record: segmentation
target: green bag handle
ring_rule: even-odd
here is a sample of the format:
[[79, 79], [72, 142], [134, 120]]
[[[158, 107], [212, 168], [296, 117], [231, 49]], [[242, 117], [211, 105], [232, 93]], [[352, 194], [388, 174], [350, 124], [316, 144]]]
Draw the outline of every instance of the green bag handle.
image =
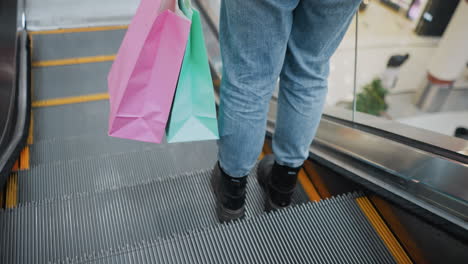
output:
[[178, 0], [179, 6], [182, 11], [187, 18], [191, 20], [193, 15], [192, 5], [191, 4], [191, 0]]

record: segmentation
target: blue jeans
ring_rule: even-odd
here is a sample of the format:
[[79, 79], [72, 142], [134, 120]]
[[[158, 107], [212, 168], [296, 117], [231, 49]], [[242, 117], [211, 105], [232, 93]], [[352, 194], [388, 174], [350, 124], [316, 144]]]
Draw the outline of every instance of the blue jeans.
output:
[[329, 72], [329, 60], [342, 40], [361, 0], [222, 0], [220, 20], [220, 42], [223, 67], [219, 121], [220, 134], [218, 158], [222, 169], [233, 178], [247, 175], [254, 166], [261, 151], [264, 141], [269, 103], [279, 76], [280, 82], [276, 126], [273, 138], [273, 150], [277, 164], [293, 167], [300, 167], [309, 154], [309, 147], [315, 135], [322, 113], [327, 91], [327, 80]]

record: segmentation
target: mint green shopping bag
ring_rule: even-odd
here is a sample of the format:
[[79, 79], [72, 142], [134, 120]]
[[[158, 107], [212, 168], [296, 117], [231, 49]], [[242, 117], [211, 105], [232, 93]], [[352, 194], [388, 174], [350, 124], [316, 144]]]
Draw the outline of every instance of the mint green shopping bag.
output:
[[189, 0], [179, 0], [180, 8], [188, 18], [192, 20], [189, 37], [177, 86], [170, 117], [166, 130], [166, 137], [168, 143], [179, 142], [218, 139], [219, 137], [215, 104], [214, 90], [209, 65], [203, 34], [199, 12], [191, 8]]

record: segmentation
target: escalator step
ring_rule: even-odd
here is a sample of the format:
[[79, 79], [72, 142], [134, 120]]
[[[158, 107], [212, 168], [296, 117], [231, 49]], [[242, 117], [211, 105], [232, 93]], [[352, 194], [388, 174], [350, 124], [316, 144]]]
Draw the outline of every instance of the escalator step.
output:
[[73, 32], [58, 34], [36, 34], [32, 33], [34, 51], [33, 49], [33, 61], [40, 61], [57, 60], [62, 59], [115, 54], [118, 50], [127, 29], [121, 28], [123, 29], [109, 30], [104, 30], [77, 32]]
[[[91, 255], [108, 250], [136, 244], [142, 241], [151, 241], [201, 228], [205, 228], [218, 223], [215, 214], [215, 205], [209, 183], [211, 169], [172, 177], [154, 180], [138, 185], [125, 187], [101, 192], [67, 196], [51, 200], [24, 204], [15, 209], [0, 211], [0, 225], [3, 231], [0, 238], [5, 248], [1, 255], [0, 263], [45, 263], [78, 256]], [[261, 190], [256, 181], [255, 175], [251, 175], [248, 185], [247, 212], [247, 219], [263, 212], [263, 202]], [[294, 202], [299, 203], [307, 200], [303, 192], [297, 191], [294, 196]]]
[[[35, 166], [29, 170], [19, 171], [19, 203], [55, 198], [76, 193], [91, 192], [141, 183], [152, 179], [165, 177], [191, 171], [212, 168], [216, 162], [217, 146], [215, 141], [196, 142], [171, 144], [165, 144], [153, 149], [136, 152], [125, 152], [74, 160], [54, 162]], [[60, 156], [62, 152], [50, 152], [50, 156]], [[73, 154], [75, 150], [64, 155], [76, 155], [81, 156], [79, 151]]]
[[31, 151], [31, 165], [33, 166], [50, 162], [72, 160], [81, 159], [94, 156], [99, 156], [107, 154], [138, 151], [139, 150], [145, 150], [156, 149], [165, 145], [163, 144], [155, 144], [111, 137], [106, 135], [102, 136], [91, 136], [74, 137], [52, 140], [44, 140], [36, 143], [30, 147]]
[[63, 263], [236, 263], [395, 263], [394, 259], [360, 210], [355, 200], [360, 194], [352, 194], [325, 200], [318, 203], [308, 203], [298, 206], [224, 225], [220, 225], [179, 235], [166, 239], [161, 239], [146, 243], [141, 243], [133, 247], [126, 247], [99, 253], [95, 256], [90, 256], [63, 261]]
[[113, 62], [101, 62], [99, 63], [94, 63], [67, 65], [54, 67], [44, 67], [32, 68], [33, 76], [32, 80], [34, 89], [33, 97], [33, 101], [76, 96], [103, 93], [107, 92], [107, 82], [106, 77]]
[[91, 135], [97, 135], [102, 136], [107, 135], [108, 122], [109, 104], [107, 100], [105, 101], [97, 101], [82, 103], [49, 107], [34, 108], [33, 112], [34, 122], [34, 142], [38, 142], [44, 140], [57, 139], [71, 137]]

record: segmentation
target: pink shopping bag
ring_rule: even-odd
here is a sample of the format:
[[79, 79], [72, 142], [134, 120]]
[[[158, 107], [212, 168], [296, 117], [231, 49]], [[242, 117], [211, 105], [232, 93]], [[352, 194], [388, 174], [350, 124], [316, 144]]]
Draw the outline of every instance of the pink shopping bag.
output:
[[109, 136], [149, 142], [160, 143], [163, 137], [173, 99], [190, 29], [190, 21], [183, 14], [178, 7], [177, 0], [141, 0], [139, 8], [128, 29], [108, 76], [108, 87], [110, 99]]

